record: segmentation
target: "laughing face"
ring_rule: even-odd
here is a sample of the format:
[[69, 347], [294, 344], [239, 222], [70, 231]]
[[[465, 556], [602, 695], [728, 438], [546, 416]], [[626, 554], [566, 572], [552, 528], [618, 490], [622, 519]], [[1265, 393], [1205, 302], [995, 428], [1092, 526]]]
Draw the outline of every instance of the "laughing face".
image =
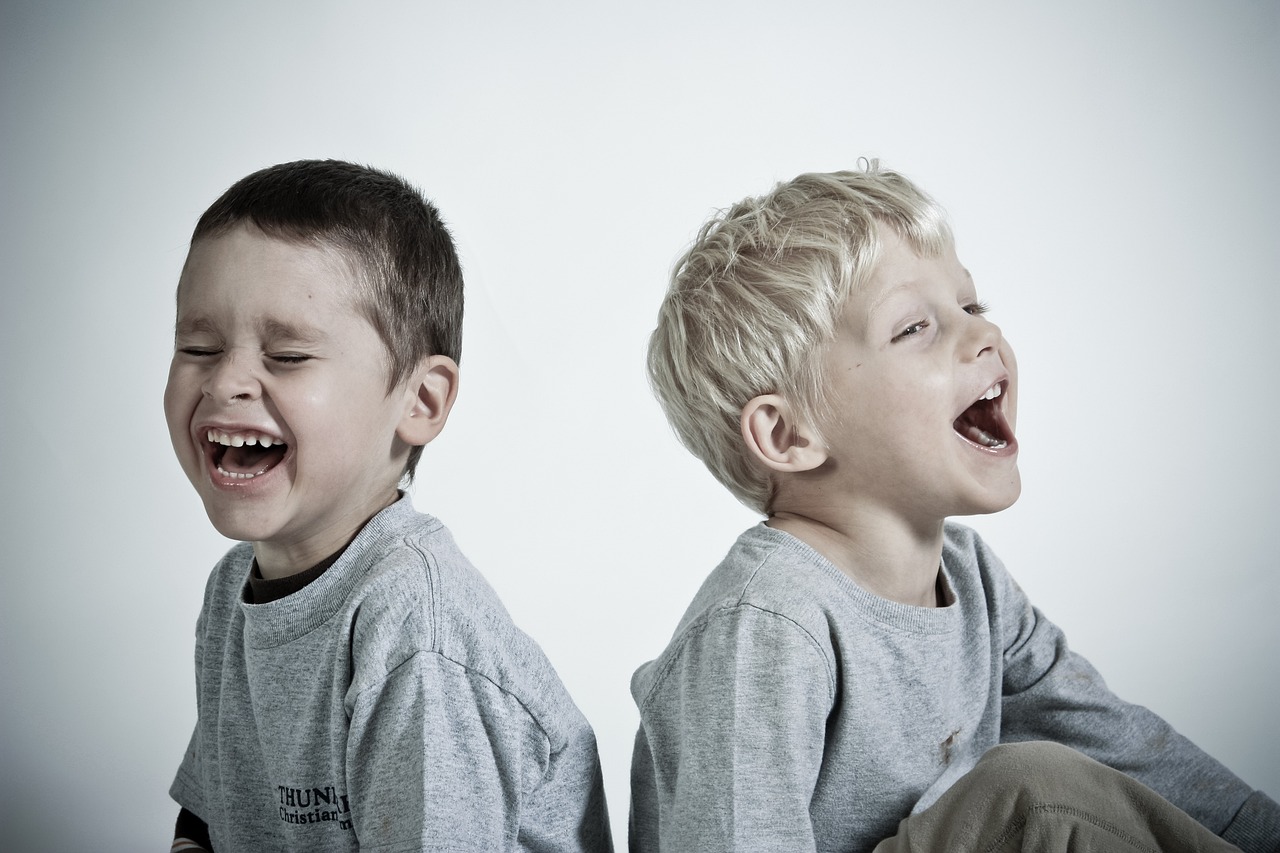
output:
[[387, 394], [388, 363], [385, 347], [371, 325], [353, 306], [356, 283], [341, 259], [323, 248], [274, 240], [246, 225], [222, 235], [200, 240], [192, 248], [179, 284], [175, 348], [164, 398], [166, 420], [177, 457], [200, 496], [212, 523], [226, 537], [253, 542], [260, 568], [267, 578], [303, 570], [342, 548], [369, 518], [397, 498], [397, 483], [410, 448], [396, 434], [407, 404], [404, 393]]
[[822, 430], [836, 489], [846, 491], [842, 499], [877, 513], [891, 513], [913, 524], [935, 524], [948, 516], [996, 512], [1011, 505], [1021, 492], [1014, 427], [1016, 407], [1016, 362], [999, 328], [986, 318], [971, 278], [950, 247], [935, 258], [922, 258], [889, 229], [882, 229], [883, 248], [876, 272], [868, 285], [851, 296], [840, 319], [837, 336], [824, 355], [833, 414]]

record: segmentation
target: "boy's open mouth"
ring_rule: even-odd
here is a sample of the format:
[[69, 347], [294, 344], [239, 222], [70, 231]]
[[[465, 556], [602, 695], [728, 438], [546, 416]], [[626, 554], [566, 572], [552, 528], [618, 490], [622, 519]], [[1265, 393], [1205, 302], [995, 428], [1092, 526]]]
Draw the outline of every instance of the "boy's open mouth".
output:
[[1012, 434], [998, 400], [1004, 392], [1004, 383], [1000, 382], [992, 386], [984, 395], [965, 410], [953, 423], [953, 428], [962, 438], [979, 447], [992, 450], [1006, 449], [1012, 440]]
[[211, 445], [211, 459], [219, 474], [230, 479], [248, 480], [266, 473], [283, 459], [289, 446], [279, 439], [259, 433], [245, 432], [228, 433], [210, 428], [205, 436]]

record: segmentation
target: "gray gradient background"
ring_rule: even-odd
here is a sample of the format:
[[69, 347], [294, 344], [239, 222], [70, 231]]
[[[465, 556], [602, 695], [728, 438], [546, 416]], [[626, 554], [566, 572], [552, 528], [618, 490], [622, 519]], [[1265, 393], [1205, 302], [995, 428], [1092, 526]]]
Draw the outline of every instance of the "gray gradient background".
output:
[[195, 217], [230, 182], [263, 165], [303, 157], [343, 157], [398, 170], [440, 203], [461, 245], [469, 288], [462, 394], [446, 432], [426, 453], [414, 502], [444, 519], [526, 629], [543, 644], [599, 734], [618, 842], [626, 830], [628, 762], [636, 715], [627, 690], [630, 671], [661, 649], [697, 585], [739, 530], [753, 522], [674, 441], [646, 387], [641, 358], [670, 264], [710, 210], [806, 170], [843, 168], [870, 154], [916, 178], [951, 211], [964, 260], [1020, 356], [1024, 498], [1007, 513], [975, 521], [1037, 602], [1124, 696], [1153, 707], [1255, 785], [1280, 796], [1276, 444], [1280, 245], [1280, 4], [1273, 0], [871, 3], [799, 1], [780, 7], [740, 2], [548, 3], [233, 3], [4, 3], [0, 15], [0, 83], [3, 300], [0, 341], [4, 559], [0, 605], [0, 846], [16, 850], [163, 850], [175, 810], [165, 793], [193, 723], [192, 631], [207, 570], [228, 544], [212, 531], [171, 454], [160, 408], [171, 338], [173, 289]]

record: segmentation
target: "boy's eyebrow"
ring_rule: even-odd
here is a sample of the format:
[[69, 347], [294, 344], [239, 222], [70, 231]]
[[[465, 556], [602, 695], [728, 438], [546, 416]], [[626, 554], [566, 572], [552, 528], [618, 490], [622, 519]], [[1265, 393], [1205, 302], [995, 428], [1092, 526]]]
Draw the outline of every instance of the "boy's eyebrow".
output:
[[[324, 333], [314, 326], [288, 322], [269, 318], [259, 322], [259, 333], [264, 340], [285, 340], [301, 343], [316, 343], [322, 341], [325, 337]], [[217, 328], [211, 321], [202, 317], [179, 319], [175, 325], [175, 337], [202, 334], [218, 334]]]
[[291, 323], [271, 318], [260, 321], [259, 328], [260, 334], [264, 340], [285, 340], [302, 343], [315, 343], [324, 339], [325, 335], [319, 328], [305, 324]]
[[175, 337], [205, 333], [210, 334], [215, 334], [216, 330], [211, 322], [204, 318], [188, 318], [184, 319], [179, 319], [175, 324]]
[[875, 315], [877, 311], [897, 293], [904, 290], [909, 290], [916, 282], [915, 278], [911, 280], [904, 281], [891, 287], [883, 293], [871, 304], [867, 306], [866, 313], [867, 319]]
[[[909, 279], [893, 286], [883, 294], [872, 304], [868, 308], [866, 313], [869, 317], [873, 314], [898, 291], [910, 288], [917, 283], [917, 279]], [[968, 269], [962, 266], [961, 269], [966, 279], [971, 286], [975, 284], [972, 274]]]

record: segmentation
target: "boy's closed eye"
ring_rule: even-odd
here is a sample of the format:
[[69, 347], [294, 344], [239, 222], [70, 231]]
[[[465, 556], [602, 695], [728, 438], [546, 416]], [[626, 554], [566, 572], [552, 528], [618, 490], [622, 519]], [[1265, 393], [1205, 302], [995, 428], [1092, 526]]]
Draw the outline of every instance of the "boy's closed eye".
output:
[[[279, 365], [289, 366], [302, 364], [316, 357], [310, 354], [295, 352], [269, 352], [264, 354], [265, 358]], [[222, 348], [209, 346], [179, 346], [176, 350], [180, 355], [200, 359], [211, 358], [222, 354]]]
[[285, 365], [294, 365], [301, 364], [312, 359], [313, 356], [302, 353], [287, 352], [285, 353], [268, 353], [267, 356], [270, 360], [278, 364]]

